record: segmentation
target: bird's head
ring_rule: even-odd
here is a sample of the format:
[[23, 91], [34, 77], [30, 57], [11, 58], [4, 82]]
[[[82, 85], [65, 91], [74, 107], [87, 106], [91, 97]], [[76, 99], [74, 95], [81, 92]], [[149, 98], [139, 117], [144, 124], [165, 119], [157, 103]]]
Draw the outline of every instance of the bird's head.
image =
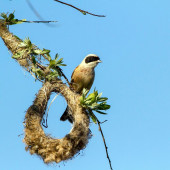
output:
[[97, 64], [102, 62], [98, 56], [94, 54], [90, 54], [86, 56], [83, 60], [81, 64], [82, 65], [85, 67], [89, 67], [94, 68], [98, 65]]

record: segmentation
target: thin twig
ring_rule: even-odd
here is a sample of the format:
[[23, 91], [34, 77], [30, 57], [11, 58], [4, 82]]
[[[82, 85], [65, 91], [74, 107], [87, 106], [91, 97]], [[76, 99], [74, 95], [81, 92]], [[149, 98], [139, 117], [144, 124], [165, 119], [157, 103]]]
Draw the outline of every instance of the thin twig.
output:
[[59, 2], [60, 3], [71, 7], [79, 11], [84, 14], [86, 14], [86, 13], [93, 16], [101, 17], [105, 17], [105, 15], [100, 15], [94, 14], [89, 12], [76, 7], [70, 4], [63, 2], [59, 0], [53, 0]]
[[19, 21], [27, 23], [46, 23], [55, 22], [59, 22], [57, 21], [30, 21], [18, 20]]
[[[53, 99], [50, 104], [47, 110], [46, 117], [45, 119], [42, 123], [42, 125], [46, 128], [48, 128], [47, 120], [48, 118], [48, 113], [52, 103], [53, 103], [56, 98], [60, 93], [58, 93]], [[44, 123], [45, 123], [45, 124], [44, 125]]]
[[48, 58], [48, 56], [47, 58], [45, 54], [41, 54], [42, 57], [43, 55], [44, 59], [47, 59], [45, 60], [50, 61]]
[[23, 135], [25, 134], [23, 133], [22, 133], [17, 136], [19, 137]]
[[60, 67], [57, 67], [57, 68], [60, 72], [63, 77], [64, 77], [70, 87], [70, 83], [65, 75]]
[[101, 133], [103, 140], [106, 152], [107, 158], [109, 161], [110, 169], [113, 170], [110, 158], [108, 152], [108, 148], [106, 144], [105, 138], [100, 124], [102, 123], [97, 119], [97, 118], [96, 116], [97, 121], [99, 128], [99, 130]]
[[30, 8], [40, 20], [44, 20], [41, 16], [37, 11], [29, 0], [26, 0], [28, 5]]
[[[42, 17], [41, 16], [37, 11], [29, 0], [26, 0], [28, 5], [30, 8], [40, 20], [44, 21], [44, 18]], [[44, 22], [41, 23], [50, 23], [46, 21]], [[46, 26], [52, 26], [54, 25], [49, 25], [49, 24]], [[49, 21], [52, 22], [58, 22], [56, 21]], [[35, 23], [34, 20], [33, 23]], [[31, 23], [30, 21], [29, 23]], [[37, 22], [36, 21], [36, 23], [37, 23]]]
[[110, 158], [108, 152], [108, 148], [106, 144], [105, 138], [101, 127], [101, 124], [107, 121], [106, 119], [104, 122], [100, 122], [93, 112], [92, 111], [91, 109], [88, 109], [89, 113], [91, 113], [97, 122], [99, 129], [100, 133], [101, 133], [104, 144], [107, 157], [108, 161], [109, 161], [110, 169], [113, 170]]
[[99, 123], [102, 124], [108, 121], [109, 120], [105, 120], [102, 122]]
[[46, 68], [46, 67], [41, 65], [40, 63], [36, 62], [36, 65], [44, 71]]

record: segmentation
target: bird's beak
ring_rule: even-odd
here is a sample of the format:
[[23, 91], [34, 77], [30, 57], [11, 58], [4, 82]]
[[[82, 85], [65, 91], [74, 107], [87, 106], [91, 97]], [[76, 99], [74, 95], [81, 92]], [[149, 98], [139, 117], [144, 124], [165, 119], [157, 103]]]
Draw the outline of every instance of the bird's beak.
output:
[[98, 63], [102, 63], [102, 61], [101, 60], [97, 60]]

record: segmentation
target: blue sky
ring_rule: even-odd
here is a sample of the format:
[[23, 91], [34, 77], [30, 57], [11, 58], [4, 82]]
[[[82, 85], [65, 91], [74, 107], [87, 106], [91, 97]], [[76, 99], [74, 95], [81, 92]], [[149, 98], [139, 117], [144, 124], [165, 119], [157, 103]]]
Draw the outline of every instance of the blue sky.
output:
[[[40, 48], [50, 49], [52, 57], [58, 52], [68, 66], [63, 68], [65, 74], [70, 78], [72, 72], [75, 68], [87, 54], [92, 53], [98, 54], [103, 62], [96, 69], [96, 77], [92, 89], [93, 90], [95, 86], [103, 95], [108, 97], [112, 108], [108, 111], [108, 115], [97, 115], [101, 121], [108, 119], [108, 121], [102, 125], [109, 151], [110, 156], [114, 170], [170, 170], [170, 98], [170, 12], [169, 8], [170, 4], [169, 0], [137, 0], [121, 0], [117, 1], [105, 0], [100, 1], [80, 0], [65, 1], [81, 8], [97, 14], [103, 14], [108, 17], [103, 18], [99, 18], [87, 15], [85, 16], [71, 8], [52, 1], [38, 1], [30, 1], [45, 20], [58, 20], [54, 27], [49, 27], [44, 24], [22, 24], [9, 27], [14, 34], [23, 39], [27, 37]], [[23, 133], [23, 126], [24, 116], [27, 109], [32, 103], [36, 94], [41, 86], [41, 83], [37, 82], [27, 73], [11, 58], [11, 55], [0, 39], [0, 52], [2, 60], [0, 64], [1, 72], [0, 96], [1, 114], [1, 120], [0, 127], [1, 131], [0, 150], [0, 158], [1, 162], [0, 169], [5, 170], [35, 170], [39, 169], [44, 170], [52, 170], [56, 169], [69, 170], [85, 170], [89, 169], [104, 170], [109, 169], [109, 165], [105, 153], [104, 147], [101, 136], [96, 125], [91, 124], [90, 129], [94, 135], [85, 149], [74, 159], [65, 163], [46, 165], [36, 156], [32, 156], [24, 150], [23, 135], [17, 136]], [[65, 109], [66, 105], [65, 99], [59, 96], [52, 105], [49, 114], [48, 124], [49, 128], [45, 129], [46, 133], [50, 133], [53, 137], [60, 138], [70, 131], [71, 125], [66, 122], [60, 122], [59, 118]], [[15, 14], [18, 19], [39, 20], [28, 6], [25, 0], [0, 0], [0, 12], [13, 12], [15, 9]]]

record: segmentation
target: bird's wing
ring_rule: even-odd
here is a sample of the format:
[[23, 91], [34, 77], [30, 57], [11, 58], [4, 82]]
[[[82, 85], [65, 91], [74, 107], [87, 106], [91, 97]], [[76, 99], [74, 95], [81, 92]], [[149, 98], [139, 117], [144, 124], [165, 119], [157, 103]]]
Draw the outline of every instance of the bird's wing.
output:
[[74, 70], [71, 76], [71, 84], [74, 83], [74, 77], [73, 79], [75, 71], [79, 66], [77, 66]]

